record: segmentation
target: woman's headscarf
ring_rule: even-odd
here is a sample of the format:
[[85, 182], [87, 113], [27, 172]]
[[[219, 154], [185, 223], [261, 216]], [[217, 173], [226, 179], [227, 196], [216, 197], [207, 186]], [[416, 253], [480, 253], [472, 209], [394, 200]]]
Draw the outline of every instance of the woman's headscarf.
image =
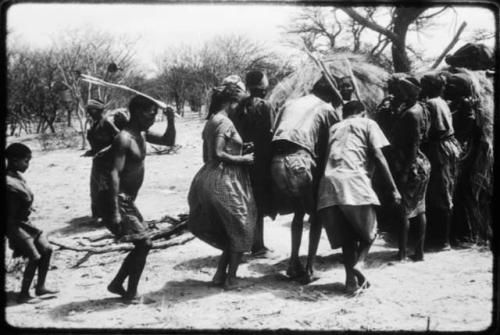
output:
[[221, 86], [214, 87], [212, 90], [212, 94], [211, 101], [208, 114], [207, 119], [221, 109], [224, 104], [228, 102], [238, 102], [247, 96], [246, 91], [245, 85], [239, 76], [235, 75], [230, 75], [223, 80]]

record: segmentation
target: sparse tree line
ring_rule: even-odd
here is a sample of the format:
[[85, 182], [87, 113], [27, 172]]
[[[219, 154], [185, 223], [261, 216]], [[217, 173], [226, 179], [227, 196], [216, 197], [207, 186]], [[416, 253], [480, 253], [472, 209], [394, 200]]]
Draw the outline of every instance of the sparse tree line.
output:
[[[188, 105], [192, 111], [201, 113], [202, 106], [206, 104], [211, 89], [230, 73], [242, 76], [250, 69], [263, 70], [267, 73], [272, 87], [293, 70], [290, 62], [276, 55], [264, 44], [243, 36], [229, 35], [216, 37], [197, 47], [183, 45], [170, 48], [156, 59], [157, 74], [151, 78], [142, 73], [135, 57], [136, 41], [91, 30], [62, 32], [50, 47], [40, 50], [33, 50], [15, 45], [8, 50], [8, 106], [7, 127], [8, 134], [57, 132], [59, 128], [76, 127], [82, 136], [82, 147], [85, 147], [86, 116], [85, 107], [89, 97], [102, 99], [110, 109], [126, 106], [128, 95], [124, 92], [93, 86], [79, 79], [79, 73], [84, 73], [109, 81], [126, 85], [174, 105], [180, 115], [184, 115], [184, 107]], [[451, 6], [439, 7], [421, 6], [417, 8], [407, 7], [305, 7], [284, 30], [290, 38], [299, 37], [299, 47], [320, 52], [345, 51], [367, 54], [372, 62], [392, 72], [412, 72], [414, 60], [425, 61], [421, 51], [414, 50], [407, 42], [407, 33], [420, 32], [435, 25], [443, 13], [454, 10]], [[470, 41], [479, 42], [494, 36], [494, 32], [482, 30], [471, 33]], [[291, 41], [297, 47], [297, 39]]]
[[158, 74], [151, 78], [140, 71], [135, 55], [135, 42], [95, 31], [89, 30], [82, 33], [71, 31], [63, 33], [49, 48], [38, 50], [22, 47], [14, 47], [8, 50], [8, 94], [7, 135], [12, 136], [21, 133], [56, 133], [70, 127], [76, 128], [82, 135], [82, 148], [85, 148], [85, 132], [87, 128], [87, 118], [85, 107], [89, 98], [97, 98], [105, 102], [108, 109], [124, 107], [130, 97], [126, 92], [89, 84], [78, 77], [83, 73], [111, 82], [122, 84], [149, 94], [175, 106], [179, 114], [183, 115], [185, 105], [189, 105], [192, 111], [199, 112], [208, 98], [211, 88], [219, 83], [226, 75], [235, 73], [241, 76], [250, 69], [258, 69], [266, 71], [273, 82], [277, 82], [290, 72], [290, 68], [286, 62], [267, 50], [265, 46], [248, 38], [236, 35], [221, 36], [207, 42], [199, 48], [181, 46], [170, 49], [157, 59]]

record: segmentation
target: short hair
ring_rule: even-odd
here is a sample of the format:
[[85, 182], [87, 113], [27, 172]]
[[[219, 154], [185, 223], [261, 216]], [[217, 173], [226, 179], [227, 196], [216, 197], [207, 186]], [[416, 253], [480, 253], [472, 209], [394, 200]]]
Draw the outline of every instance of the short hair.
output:
[[[339, 98], [336, 93], [329, 81], [325, 76], [326, 75], [322, 75], [320, 79], [313, 85], [312, 92], [314, 92], [327, 96], [331, 96], [333, 102], [335, 103], [339, 103]], [[333, 84], [338, 91], [338, 88], [334, 82]]]
[[141, 95], [136, 95], [130, 100], [128, 108], [131, 116], [139, 111], [143, 110], [147, 110], [151, 108], [152, 107], [157, 107], [157, 104], [153, 101]]
[[255, 70], [253, 71], [249, 71], [246, 75], [245, 79], [246, 83], [246, 85], [250, 90], [255, 89], [261, 89], [263, 90], [268, 88], [269, 84], [267, 77], [264, 72]]
[[365, 108], [364, 104], [359, 101], [353, 100], [354, 101], [350, 101], [343, 106], [343, 115], [344, 117], [358, 114], [365, 110]]
[[30, 148], [27, 146], [21, 143], [13, 143], [7, 147], [5, 151], [6, 158], [9, 160], [16, 159], [22, 159], [31, 156], [32, 152]]
[[424, 91], [425, 90], [430, 93], [435, 94], [439, 94], [444, 88], [445, 84], [443, 76], [431, 74], [427, 74], [422, 77], [420, 81], [421, 87]]

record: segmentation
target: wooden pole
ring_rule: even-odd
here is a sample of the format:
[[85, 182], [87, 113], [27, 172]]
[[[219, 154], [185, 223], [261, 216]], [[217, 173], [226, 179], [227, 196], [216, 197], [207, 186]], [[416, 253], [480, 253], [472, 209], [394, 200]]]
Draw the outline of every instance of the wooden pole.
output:
[[305, 51], [308, 55], [318, 67], [323, 74], [327, 80], [336, 96], [341, 102], [341, 104], [343, 100], [342, 97], [335, 84], [334, 78], [331, 75], [322, 61], [318, 59], [306, 48], [305, 47]]
[[349, 60], [346, 56], [344, 59], [346, 63], [348, 72], [351, 79], [353, 83], [354, 92], [356, 96], [358, 101], [362, 102], [359, 92], [359, 91], [356, 79], [352, 70], [351, 64]]
[[431, 69], [435, 69], [442, 61], [446, 55], [454, 46], [458, 41], [461, 34], [467, 25], [467, 23], [463, 22], [457, 31], [451, 42], [448, 45], [443, 51], [435, 62], [432, 66]]

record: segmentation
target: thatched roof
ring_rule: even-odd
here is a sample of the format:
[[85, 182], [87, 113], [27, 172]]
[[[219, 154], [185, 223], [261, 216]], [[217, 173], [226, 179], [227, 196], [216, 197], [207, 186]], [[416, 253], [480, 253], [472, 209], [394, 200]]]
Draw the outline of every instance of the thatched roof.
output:
[[[338, 53], [324, 57], [323, 61], [332, 74], [336, 77], [341, 78], [349, 75], [346, 64], [345, 59], [348, 59], [351, 64], [352, 70], [355, 76], [362, 100], [365, 104], [369, 112], [373, 112], [385, 95], [386, 83], [390, 75], [388, 72], [381, 68], [368, 62], [366, 56], [344, 53]], [[296, 71], [286, 78], [275, 87], [271, 93], [270, 100], [272, 104], [279, 107], [283, 105], [286, 100], [298, 98], [309, 93], [315, 83], [321, 76], [321, 72], [308, 56], [304, 56], [302, 63], [298, 66]]]

